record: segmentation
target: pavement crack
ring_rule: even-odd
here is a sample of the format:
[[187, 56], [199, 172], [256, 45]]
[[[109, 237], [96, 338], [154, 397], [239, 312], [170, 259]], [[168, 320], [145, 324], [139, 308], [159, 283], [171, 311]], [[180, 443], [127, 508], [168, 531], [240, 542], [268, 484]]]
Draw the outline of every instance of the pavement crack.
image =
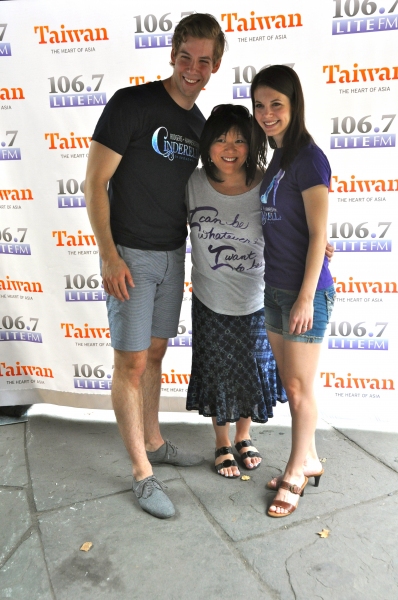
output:
[[25, 460], [28, 479], [28, 483], [25, 489], [26, 491], [26, 495], [31, 517], [32, 529], [37, 533], [44, 563], [49, 583], [49, 590], [54, 600], [57, 600], [51, 579], [44, 548], [38, 515], [36, 504], [34, 496], [32, 480], [29, 460], [28, 447], [28, 433], [29, 421], [24, 424], [24, 446]]
[[314, 538], [314, 540], [310, 542], [306, 545], [299, 549], [293, 552], [286, 558], [285, 563], [285, 569], [290, 587], [295, 599], [297, 598], [292, 581], [292, 580], [289, 569], [288, 562], [297, 554], [301, 555], [300, 554], [305, 550], [306, 550], [315, 544], [316, 544], [318, 540]]
[[263, 589], [267, 593], [270, 600], [280, 600], [279, 594], [264, 581], [256, 569], [251, 565], [249, 563], [238, 549], [236, 545], [237, 544], [215, 519], [206, 507], [196, 495], [186, 481], [182, 474], [181, 474], [180, 480], [185, 487], [189, 495], [197, 506], [201, 511], [208, 522], [218, 536], [225, 544], [231, 553], [243, 566], [247, 572]]
[[20, 547], [32, 534], [35, 530], [35, 528], [31, 525], [22, 535], [5, 557], [0, 562], [0, 572], [1, 570]]

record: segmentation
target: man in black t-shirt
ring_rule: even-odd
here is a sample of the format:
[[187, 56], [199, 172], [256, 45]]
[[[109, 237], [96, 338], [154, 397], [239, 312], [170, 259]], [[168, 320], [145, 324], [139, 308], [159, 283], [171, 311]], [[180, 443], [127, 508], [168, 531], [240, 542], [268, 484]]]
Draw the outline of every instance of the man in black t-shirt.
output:
[[219, 68], [225, 45], [225, 37], [214, 17], [206, 14], [192, 14], [180, 21], [173, 36], [171, 56], [173, 74], [166, 80], [120, 90], [111, 98], [97, 124], [90, 149], [85, 186], [87, 210], [99, 249], [104, 287], [107, 294], [107, 308], [115, 359], [112, 392], [112, 400], [121, 435], [133, 463], [133, 490], [142, 508], [160, 519], [170, 517], [176, 512], [160, 481], [153, 476], [152, 465], [162, 463], [183, 466], [199, 464], [203, 459], [199, 456], [182, 451], [161, 436], [158, 419], [162, 359], [166, 351], [168, 338], [176, 336], [183, 291], [186, 227], [185, 186], [198, 161], [198, 143], [205, 119], [195, 104], [200, 91]]

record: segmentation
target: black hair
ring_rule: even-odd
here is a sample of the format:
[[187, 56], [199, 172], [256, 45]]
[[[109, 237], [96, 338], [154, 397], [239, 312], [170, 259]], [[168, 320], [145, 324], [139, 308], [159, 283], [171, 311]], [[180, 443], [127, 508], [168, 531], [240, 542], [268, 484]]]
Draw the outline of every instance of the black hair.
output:
[[216, 173], [217, 169], [210, 159], [210, 148], [216, 139], [234, 129], [240, 132], [248, 144], [249, 151], [245, 165], [246, 173], [246, 185], [249, 185], [254, 180], [257, 166], [256, 161], [252, 159], [250, 152], [250, 148], [253, 123], [253, 119], [250, 113], [246, 107], [240, 105], [228, 104], [225, 104], [214, 107], [209, 118], [206, 122], [199, 142], [200, 156], [206, 173], [209, 178], [217, 182], [223, 182], [218, 178]]

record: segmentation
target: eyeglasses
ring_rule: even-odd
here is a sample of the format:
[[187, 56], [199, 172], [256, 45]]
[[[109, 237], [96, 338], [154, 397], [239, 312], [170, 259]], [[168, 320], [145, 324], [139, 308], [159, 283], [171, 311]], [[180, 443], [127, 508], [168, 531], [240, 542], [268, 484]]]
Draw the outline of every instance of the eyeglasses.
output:
[[225, 112], [238, 116], [250, 119], [251, 118], [251, 114], [248, 109], [244, 106], [240, 105], [228, 104], [219, 104], [214, 107], [211, 112], [211, 115], [218, 113]]

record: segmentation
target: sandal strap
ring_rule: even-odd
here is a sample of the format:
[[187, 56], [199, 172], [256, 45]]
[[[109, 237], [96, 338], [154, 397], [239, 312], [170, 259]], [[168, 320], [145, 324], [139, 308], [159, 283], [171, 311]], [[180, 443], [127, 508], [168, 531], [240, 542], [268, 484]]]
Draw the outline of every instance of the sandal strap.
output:
[[[286, 509], [289, 513], [290, 514], [298, 507], [296, 506], [295, 506], [290, 503], [281, 500], [277, 500], [272, 502], [272, 505], [281, 508]], [[272, 511], [270, 512], [274, 512], [276, 511]]]
[[216, 458], [220, 456], [220, 455], [233, 454], [232, 447], [230, 446], [228, 447], [222, 447], [215, 450], [215, 456]]
[[221, 463], [214, 465], [218, 472], [219, 471], [222, 469], [234, 466], [236, 467], [238, 466], [236, 461], [234, 460], [226, 459]]
[[251, 439], [247, 439], [236, 443], [235, 446], [235, 447], [238, 452], [242, 449], [240, 448], [246, 447], [253, 446], [252, 440]]
[[307, 482], [305, 481], [302, 487], [297, 486], [299, 485], [293, 484], [288, 483], [290, 482], [282, 481], [279, 487], [286, 490], [294, 494], [302, 495], [301, 494]]
[[241, 455], [241, 459], [244, 460], [247, 458], [257, 457], [262, 458], [261, 454], [259, 452], [255, 451], [248, 451], [242, 454]]

